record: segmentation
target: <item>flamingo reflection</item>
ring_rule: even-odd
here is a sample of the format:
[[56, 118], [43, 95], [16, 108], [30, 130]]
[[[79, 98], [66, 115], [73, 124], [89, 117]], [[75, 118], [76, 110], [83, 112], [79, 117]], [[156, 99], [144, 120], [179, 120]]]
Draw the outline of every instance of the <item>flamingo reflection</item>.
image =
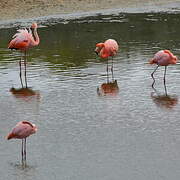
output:
[[111, 71], [112, 75], [112, 79], [110, 80], [109, 74], [108, 71], [108, 67], [107, 70], [107, 75], [106, 73], [107, 78], [106, 82], [101, 84], [97, 89], [97, 94], [100, 96], [105, 96], [109, 95], [111, 96], [115, 96], [119, 93], [119, 89], [118, 85], [117, 80], [114, 79], [113, 66], [113, 60], [112, 62]]
[[165, 83], [164, 88], [165, 92], [164, 94], [160, 94], [153, 86], [153, 92], [151, 92], [151, 97], [153, 101], [158, 107], [163, 108], [171, 109], [177, 105], [178, 103], [178, 97], [175, 95], [168, 95], [166, 85]]
[[17, 98], [22, 99], [26, 101], [28, 101], [35, 98], [35, 99], [40, 100], [40, 95], [39, 91], [36, 91], [29, 87], [27, 87], [27, 79], [25, 76], [25, 87], [22, 80], [22, 75], [20, 75], [21, 87], [22, 88], [13, 88], [15, 87], [10, 88], [10, 92]]
[[115, 96], [119, 93], [119, 89], [118, 85], [117, 80], [114, 80], [114, 81], [101, 84], [101, 86], [97, 88], [97, 94], [100, 96], [104, 96], [108, 95]]
[[25, 87], [24, 89], [24, 87], [20, 88], [16, 88], [12, 87], [10, 90], [11, 93], [17, 98], [22, 99], [26, 101], [28, 101], [35, 98], [39, 100], [40, 100], [40, 93], [37, 91], [32, 90], [32, 88]]

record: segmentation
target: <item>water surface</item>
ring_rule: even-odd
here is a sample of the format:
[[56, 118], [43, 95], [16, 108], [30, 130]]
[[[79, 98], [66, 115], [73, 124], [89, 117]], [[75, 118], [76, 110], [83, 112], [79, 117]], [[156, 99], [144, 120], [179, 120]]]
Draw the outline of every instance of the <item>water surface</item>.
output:
[[[30, 180], [34, 179], [41, 180], [51, 179], [74, 180], [84, 179], [89, 180], [113, 180], [126, 179], [131, 180], [178, 179], [180, 172], [180, 125], [179, 121], [180, 113], [179, 109], [180, 83], [180, 68], [179, 64], [167, 68], [167, 95], [163, 83], [164, 67], [160, 67], [155, 75], [156, 79], [155, 89], [151, 88], [152, 80], [150, 75], [155, 67], [147, 63], [154, 53], [162, 49], [170, 49], [175, 55], [180, 56], [179, 49], [180, 44], [179, 33], [180, 14], [154, 13], [146, 13], [142, 14], [122, 14], [111, 16], [102, 16], [83, 18], [72, 20], [67, 23], [45, 23], [38, 31], [41, 41], [40, 45], [30, 50], [28, 54], [27, 81], [29, 89], [21, 95], [17, 94], [22, 89], [19, 77], [19, 63], [21, 52], [7, 50], [7, 44], [17, 29], [0, 29], [0, 112], [1, 116], [0, 121], [1, 126], [0, 130], [1, 138], [0, 154], [1, 160], [0, 169], [1, 179], [7, 179]], [[27, 153], [27, 168], [22, 168], [20, 160], [21, 141], [17, 140], [7, 141], [4, 137], [19, 120], [27, 120], [36, 124], [39, 129], [36, 134], [28, 138]], [[118, 84], [107, 86], [106, 61], [98, 58], [94, 53], [95, 44], [110, 38], [116, 39], [120, 46], [120, 50], [114, 60], [114, 78]], [[102, 87], [107, 87], [104, 93]], [[113, 91], [108, 90], [113, 86]]]

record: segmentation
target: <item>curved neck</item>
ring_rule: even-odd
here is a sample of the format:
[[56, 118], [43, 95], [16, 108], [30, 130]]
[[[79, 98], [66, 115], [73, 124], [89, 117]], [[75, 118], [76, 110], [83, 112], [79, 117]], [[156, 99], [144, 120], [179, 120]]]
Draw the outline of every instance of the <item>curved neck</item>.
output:
[[33, 35], [34, 39], [33, 37], [34, 42], [33, 43], [34, 45], [38, 45], [40, 41], [37, 31], [37, 28], [34, 28], [33, 31]]

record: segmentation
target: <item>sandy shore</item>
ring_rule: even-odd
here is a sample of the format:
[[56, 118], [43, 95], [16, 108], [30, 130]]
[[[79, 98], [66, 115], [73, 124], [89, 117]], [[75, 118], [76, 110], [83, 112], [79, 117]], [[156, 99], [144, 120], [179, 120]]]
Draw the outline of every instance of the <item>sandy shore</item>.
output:
[[148, 8], [152, 9], [160, 9], [163, 7], [167, 9], [170, 8], [172, 9], [180, 7], [180, 0], [23, 0], [1, 0], [0, 5], [0, 21], [4, 21], [14, 19], [21, 19], [32, 18], [52, 15], [63, 14], [89, 12], [94, 11], [112, 9], [119, 9], [122, 11], [127, 11], [127, 9], [133, 9], [140, 10], [145, 9], [143, 10], [148, 10]]

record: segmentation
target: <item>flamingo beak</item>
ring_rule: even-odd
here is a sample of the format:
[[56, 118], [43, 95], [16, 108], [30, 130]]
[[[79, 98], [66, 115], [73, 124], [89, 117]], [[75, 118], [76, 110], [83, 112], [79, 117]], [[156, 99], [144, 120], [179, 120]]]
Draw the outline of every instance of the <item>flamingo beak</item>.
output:
[[95, 52], [97, 56], [98, 54], [98, 53], [95, 49], [94, 53]]

